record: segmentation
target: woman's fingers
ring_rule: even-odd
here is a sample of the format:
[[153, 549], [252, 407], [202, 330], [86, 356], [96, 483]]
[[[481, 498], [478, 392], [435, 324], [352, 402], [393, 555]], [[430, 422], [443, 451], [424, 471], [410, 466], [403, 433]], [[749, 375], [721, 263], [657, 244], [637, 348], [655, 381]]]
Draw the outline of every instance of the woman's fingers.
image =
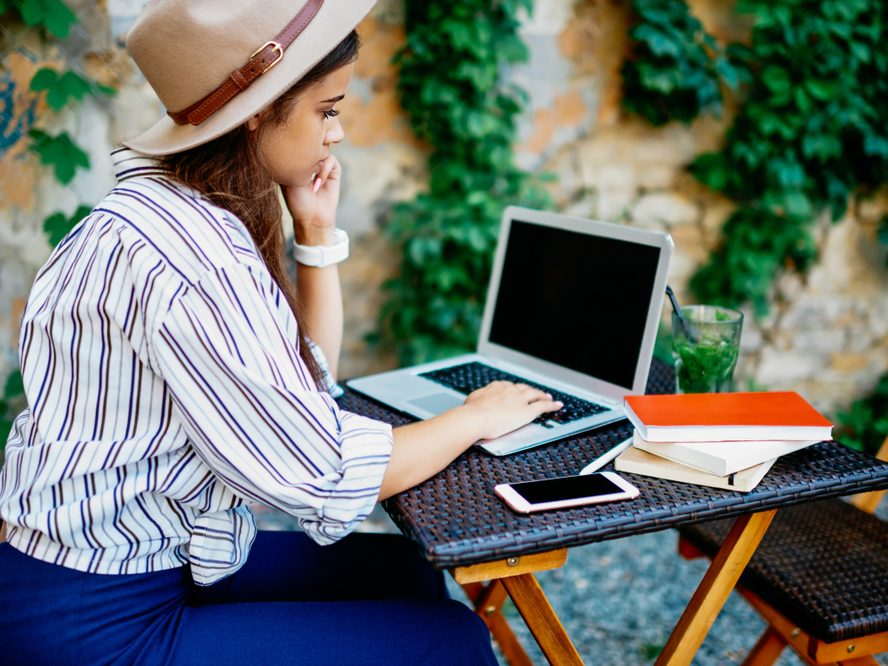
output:
[[531, 407], [535, 413], [534, 418], [543, 414], [558, 411], [563, 407], [563, 402], [552, 400], [550, 395], [547, 399], [541, 399], [530, 403], [529, 407]]
[[322, 161], [319, 168], [314, 177], [312, 184], [312, 191], [317, 193], [324, 184], [329, 180], [338, 180], [341, 173], [341, 167], [335, 156], [330, 155]]
[[548, 393], [524, 383], [514, 383], [507, 381], [498, 381], [491, 384], [497, 386], [500, 390], [513, 392], [523, 397], [529, 403], [533, 403], [539, 401], [545, 401], [552, 402], [552, 396]]
[[546, 392], [522, 383], [514, 384], [523, 394], [527, 396], [530, 402], [545, 401], [552, 402], [552, 395]]
[[542, 413], [549, 411], [556, 411], [564, 405], [560, 402], [554, 401], [551, 394], [523, 383], [517, 383], [501, 380], [497, 380], [473, 392], [466, 400], [470, 401], [494, 399], [518, 406], [522, 405], [533, 406], [534, 410], [538, 410]]

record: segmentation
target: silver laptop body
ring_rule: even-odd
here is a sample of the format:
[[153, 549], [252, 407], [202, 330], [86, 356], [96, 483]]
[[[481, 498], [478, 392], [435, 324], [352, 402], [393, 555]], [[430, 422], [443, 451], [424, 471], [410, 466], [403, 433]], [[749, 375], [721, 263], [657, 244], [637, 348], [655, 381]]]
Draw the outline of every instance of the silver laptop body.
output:
[[479, 441], [478, 445], [493, 455], [506, 455], [624, 418], [621, 398], [645, 391], [674, 245], [669, 234], [511, 206], [504, 211], [488, 292], [477, 352], [350, 380], [347, 386], [400, 411], [425, 419], [464, 403], [466, 395], [433, 378], [455, 373], [448, 369], [462, 365], [456, 376], [485, 369], [469, 364], [480, 363], [530, 382], [602, 406], [602, 411], [566, 422], [559, 416], [535, 422], [496, 439]]

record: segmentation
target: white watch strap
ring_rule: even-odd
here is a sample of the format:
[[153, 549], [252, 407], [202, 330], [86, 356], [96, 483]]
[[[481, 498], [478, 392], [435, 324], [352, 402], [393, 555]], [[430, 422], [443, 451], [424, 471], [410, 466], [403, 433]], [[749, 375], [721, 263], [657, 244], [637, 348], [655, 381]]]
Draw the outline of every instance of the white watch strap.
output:
[[346, 232], [337, 228], [334, 232], [334, 244], [327, 246], [322, 245], [314, 246], [301, 245], [293, 242], [294, 256], [297, 262], [302, 265], [321, 268], [341, 262], [349, 256], [349, 239]]

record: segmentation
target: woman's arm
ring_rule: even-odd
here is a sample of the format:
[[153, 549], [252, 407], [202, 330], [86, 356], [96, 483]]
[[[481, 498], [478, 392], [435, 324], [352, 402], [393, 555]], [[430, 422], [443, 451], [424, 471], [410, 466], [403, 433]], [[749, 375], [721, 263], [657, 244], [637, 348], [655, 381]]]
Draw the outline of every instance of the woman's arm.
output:
[[393, 431], [394, 443], [392, 454], [381, 484], [379, 499], [384, 500], [429, 478], [440, 471], [478, 440], [498, 437], [526, 424], [542, 414], [560, 409], [562, 404], [552, 400], [550, 395], [526, 385], [507, 382], [495, 382], [470, 394], [465, 404], [433, 418], [397, 428]]
[[[327, 360], [331, 377], [337, 378], [338, 363], [343, 335], [343, 309], [340, 283], [337, 265], [320, 268], [297, 264], [297, 287], [309, 338], [321, 348]], [[314, 245], [332, 244], [332, 238], [327, 242], [316, 242], [304, 235], [301, 241], [298, 235], [295, 241], [301, 244]]]
[[[308, 337], [320, 347], [326, 357], [332, 377], [336, 379], [343, 332], [343, 310], [341, 290], [337, 265], [319, 268], [297, 264], [297, 290], [302, 306]], [[313, 183], [298, 187], [283, 187], [283, 193], [287, 207], [293, 218], [294, 239], [297, 243], [310, 246], [334, 244], [334, 231], [340, 190], [341, 168], [335, 157], [329, 156], [322, 164]]]

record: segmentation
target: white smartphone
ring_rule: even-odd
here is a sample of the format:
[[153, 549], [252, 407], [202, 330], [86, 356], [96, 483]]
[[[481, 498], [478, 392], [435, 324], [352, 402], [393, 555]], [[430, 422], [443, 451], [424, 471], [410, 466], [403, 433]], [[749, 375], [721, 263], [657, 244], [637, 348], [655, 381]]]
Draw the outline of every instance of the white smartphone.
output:
[[580, 506], [589, 504], [615, 501], [636, 498], [639, 494], [639, 490], [614, 472], [602, 472], [593, 474], [553, 478], [534, 481], [502, 484], [496, 485], [494, 490], [511, 508], [518, 512], [523, 513]]

